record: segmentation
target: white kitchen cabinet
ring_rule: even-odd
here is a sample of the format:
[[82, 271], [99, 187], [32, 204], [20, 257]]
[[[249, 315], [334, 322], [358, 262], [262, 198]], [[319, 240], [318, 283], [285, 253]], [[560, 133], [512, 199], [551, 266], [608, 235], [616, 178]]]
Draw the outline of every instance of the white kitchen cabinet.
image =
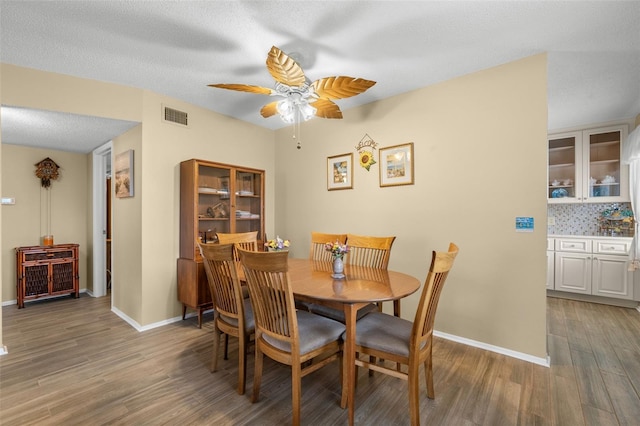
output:
[[554, 252], [555, 246], [555, 242], [554, 238], [547, 238], [547, 269], [546, 290], [553, 290], [554, 288], [555, 276], [554, 278], [555, 270], [555, 257]]
[[560, 291], [565, 291], [574, 293], [591, 294], [591, 265], [592, 263], [591, 254], [576, 253], [568, 252], [555, 252], [555, 280], [554, 289]]
[[628, 271], [629, 261], [628, 255], [631, 242], [631, 238], [575, 238], [555, 238], [554, 290], [575, 293], [621, 299], [633, 300], [633, 272]]
[[547, 270], [546, 289], [553, 290], [554, 288], [555, 276], [554, 278], [555, 270], [555, 266], [554, 264], [555, 260], [554, 251], [549, 251], [548, 249], [547, 254]]
[[628, 124], [553, 134], [548, 135], [548, 203], [622, 202], [629, 201], [628, 176], [628, 166], [622, 165], [621, 160], [621, 148], [628, 134]]

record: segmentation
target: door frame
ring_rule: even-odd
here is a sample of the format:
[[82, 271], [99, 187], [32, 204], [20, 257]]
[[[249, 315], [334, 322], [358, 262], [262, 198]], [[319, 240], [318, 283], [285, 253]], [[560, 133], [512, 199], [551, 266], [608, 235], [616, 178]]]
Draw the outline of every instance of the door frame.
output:
[[93, 297], [101, 297], [107, 295], [106, 264], [106, 187], [105, 182], [108, 171], [107, 166], [107, 161], [112, 159], [112, 140], [95, 149], [92, 153], [93, 175], [93, 198], [92, 202], [93, 212], [93, 224], [92, 228], [93, 240], [93, 275], [92, 279], [93, 285]]

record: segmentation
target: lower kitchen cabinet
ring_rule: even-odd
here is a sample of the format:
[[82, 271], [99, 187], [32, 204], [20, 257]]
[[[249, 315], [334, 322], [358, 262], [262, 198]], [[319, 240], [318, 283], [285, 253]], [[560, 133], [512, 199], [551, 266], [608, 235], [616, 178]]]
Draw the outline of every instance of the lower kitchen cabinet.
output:
[[595, 239], [583, 238], [555, 238], [554, 278], [553, 287], [546, 285], [548, 289], [567, 292], [621, 299], [633, 300], [633, 272], [629, 271], [629, 257], [630, 239], [610, 238]]

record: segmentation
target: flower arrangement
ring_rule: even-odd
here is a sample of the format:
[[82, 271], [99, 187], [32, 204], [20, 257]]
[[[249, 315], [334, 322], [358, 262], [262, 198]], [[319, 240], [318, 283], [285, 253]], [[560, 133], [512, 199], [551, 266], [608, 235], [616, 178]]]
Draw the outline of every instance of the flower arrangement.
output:
[[278, 235], [276, 238], [277, 239], [269, 240], [265, 243], [265, 247], [277, 251], [281, 250], [290, 246], [290, 241], [285, 239], [285, 240], [281, 239]]
[[342, 258], [349, 250], [349, 248], [347, 244], [342, 244], [338, 241], [337, 241], [333, 243], [328, 241], [325, 245], [325, 250], [330, 252], [333, 257], [336, 258]]

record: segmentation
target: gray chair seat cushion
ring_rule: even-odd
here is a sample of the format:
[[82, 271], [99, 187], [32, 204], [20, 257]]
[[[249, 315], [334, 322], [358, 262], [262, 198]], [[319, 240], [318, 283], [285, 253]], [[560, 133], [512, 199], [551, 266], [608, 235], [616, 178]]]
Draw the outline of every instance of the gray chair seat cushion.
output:
[[378, 312], [371, 312], [356, 323], [356, 344], [362, 346], [395, 354], [407, 357], [409, 356], [409, 345], [413, 323], [404, 319], [390, 315]]
[[[253, 333], [255, 329], [255, 324], [253, 312], [249, 297], [244, 299], [243, 298], [245, 317], [245, 333]], [[220, 319], [234, 327], [238, 327], [238, 323], [237, 319], [228, 317], [220, 314]]]
[[[297, 316], [300, 344], [300, 354], [303, 355], [334, 341], [338, 341], [345, 330], [344, 325], [331, 319], [304, 311], [296, 311]], [[262, 338], [271, 345], [281, 350], [291, 352], [290, 344], [274, 338], [262, 333]]]
[[[324, 316], [344, 324], [345, 322], [345, 316], [344, 311], [318, 304], [309, 304], [308, 309], [311, 312], [315, 314]], [[356, 315], [356, 319], [359, 320], [369, 313], [374, 312], [378, 312], [378, 306], [372, 303], [365, 306], [358, 311]]]

